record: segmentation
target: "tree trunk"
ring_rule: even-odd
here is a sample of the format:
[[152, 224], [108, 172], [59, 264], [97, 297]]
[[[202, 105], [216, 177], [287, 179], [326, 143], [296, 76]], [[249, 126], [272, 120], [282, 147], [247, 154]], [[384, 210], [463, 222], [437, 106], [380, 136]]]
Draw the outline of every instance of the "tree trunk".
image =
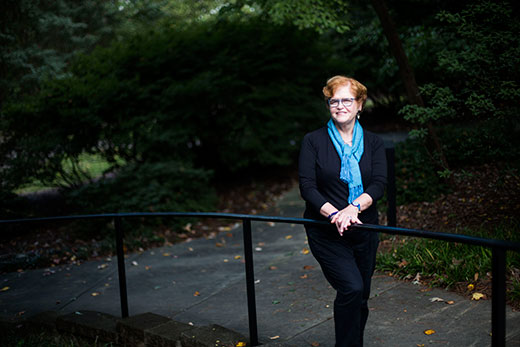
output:
[[[392, 53], [397, 62], [399, 69], [406, 91], [409, 102], [424, 108], [424, 102], [421, 96], [416, 82], [414, 73], [403, 48], [394, 23], [391, 18], [388, 9], [384, 0], [370, 0], [379, 18], [385, 35], [387, 39]], [[441, 162], [441, 166], [445, 169], [449, 169], [447, 161], [445, 157], [438, 137], [431, 121], [428, 121], [427, 126], [434, 147], [439, 156]]]

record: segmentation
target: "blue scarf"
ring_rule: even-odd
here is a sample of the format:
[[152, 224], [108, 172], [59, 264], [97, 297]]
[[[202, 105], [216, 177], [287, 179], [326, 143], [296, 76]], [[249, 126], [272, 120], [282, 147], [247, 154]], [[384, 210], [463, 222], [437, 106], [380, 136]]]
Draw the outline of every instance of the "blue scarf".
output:
[[332, 119], [330, 119], [327, 125], [328, 129], [328, 133], [336, 149], [341, 160], [340, 179], [344, 182], [348, 184], [349, 190], [348, 202], [351, 203], [363, 193], [363, 187], [359, 164], [364, 148], [363, 129], [357, 120], [356, 120], [353, 131], [352, 147], [344, 142]]

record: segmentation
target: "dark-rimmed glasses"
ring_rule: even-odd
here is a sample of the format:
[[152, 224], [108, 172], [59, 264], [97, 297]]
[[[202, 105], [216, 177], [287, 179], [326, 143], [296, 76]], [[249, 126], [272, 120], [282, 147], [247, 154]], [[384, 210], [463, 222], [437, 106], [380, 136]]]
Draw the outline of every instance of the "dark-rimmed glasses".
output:
[[348, 107], [351, 106], [356, 99], [355, 98], [351, 98], [335, 99], [331, 98], [327, 100], [329, 107], [335, 108], [339, 106], [340, 102], [341, 102], [344, 107]]

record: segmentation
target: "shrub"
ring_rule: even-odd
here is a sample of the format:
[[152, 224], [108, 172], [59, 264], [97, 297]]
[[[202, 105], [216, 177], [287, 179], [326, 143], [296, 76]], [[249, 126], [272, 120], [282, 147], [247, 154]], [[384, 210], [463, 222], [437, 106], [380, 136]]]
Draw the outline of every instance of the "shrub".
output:
[[432, 160], [430, 160], [426, 147], [419, 140], [409, 139], [404, 142], [396, 145], [396, 161], [395, 165], [396, 185], [396, 197], [398, 205], [406, 204], [419, 201], [434, 201], [439, 195], [448, 191], [448, 187], [438, 175]]
[[124, 167], [112, 178], [103, 179], [68, 192], [67, 196], [71, 205], [76, 206], [78, 210], [88, 213], [119, 212], [136, 212], [193, 211], [209, 211], [215, 209], [216, 195], [210, 184], [212, 173], [205, 170], [193, 168], [189, 165], [178, 162], [158, 162], [156, 163], [133, 164]]

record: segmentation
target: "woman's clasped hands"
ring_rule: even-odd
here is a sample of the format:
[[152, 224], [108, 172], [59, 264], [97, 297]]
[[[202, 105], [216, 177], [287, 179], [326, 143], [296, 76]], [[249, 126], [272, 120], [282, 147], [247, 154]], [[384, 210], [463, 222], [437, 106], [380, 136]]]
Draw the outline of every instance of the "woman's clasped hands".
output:
[[331, 222], [333, 224], [335, 224], [340, 235], [343, 236], [344, 231], [345, 231], [353, 224], [362, 224], [358, 217], [359, 212], [357, 207], [350, 205], [345, 208], [339, 211], [332, 217]]

